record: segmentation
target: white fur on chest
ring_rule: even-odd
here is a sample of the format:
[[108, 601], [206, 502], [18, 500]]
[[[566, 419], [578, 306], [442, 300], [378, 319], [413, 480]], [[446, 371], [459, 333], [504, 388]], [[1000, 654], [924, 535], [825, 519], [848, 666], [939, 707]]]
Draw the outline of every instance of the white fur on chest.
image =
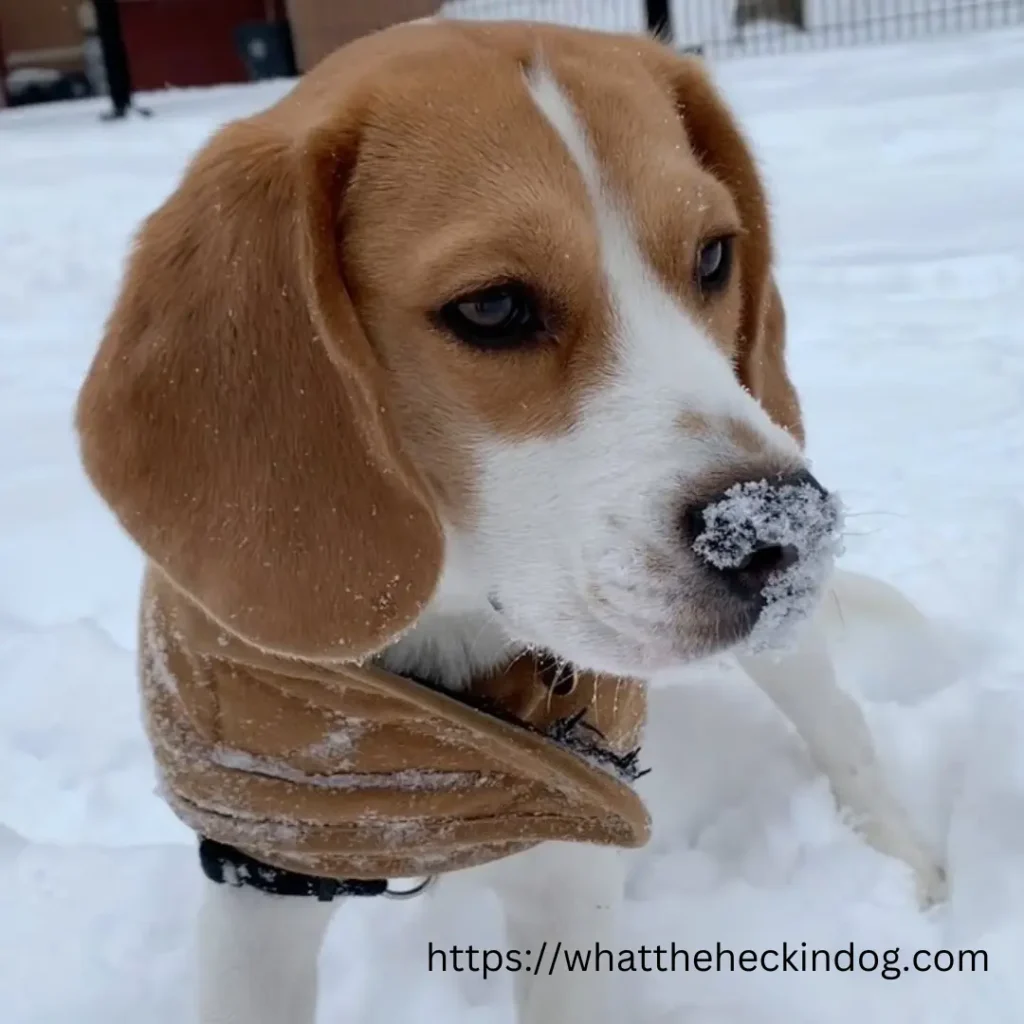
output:
[[486, 594], [461, 567], [461, 560], [450, 544], [445, 567], [434, 595], [415, 625], [379, 655], [377, 661], [383, 668], [400, 675], [411, 675], [438, 683], [453, 691], [465, 689], [473, 679], [489, 673], [508, 660], [523, 647], [507, 633], [500, 616], [489, 603]]

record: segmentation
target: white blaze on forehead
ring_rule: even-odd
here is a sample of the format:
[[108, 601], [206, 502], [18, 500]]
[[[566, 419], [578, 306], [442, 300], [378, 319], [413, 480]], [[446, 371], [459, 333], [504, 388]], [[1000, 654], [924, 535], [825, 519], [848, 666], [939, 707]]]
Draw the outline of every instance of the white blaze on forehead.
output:
[[611, 402], [617, 415], [638, 414], [634, 404], [640, 395], [647, 408], [643, 419], [669, 417], [673, 423], [684, 413], [696, 414], [710, 422], [741, 421], [753, 428], [767, 443], [767, 449], [796, 458], [800, 450], [789, 434], [773, 423], [760, 405], [739, 385], [732, 364], [697, 321], [661, 283], [638, 245], [628, 210], [628, 199], [613, 195], [588, 138], [587, 129], [547, 66], [539, 62], [526, 74], [527, 86], [536, 106], [559, 135], [579, 171], [590, 198], [599, 237], [608, 295], [614, 316], [613, 356], [615, 385], [600, 398], [606, 410]]

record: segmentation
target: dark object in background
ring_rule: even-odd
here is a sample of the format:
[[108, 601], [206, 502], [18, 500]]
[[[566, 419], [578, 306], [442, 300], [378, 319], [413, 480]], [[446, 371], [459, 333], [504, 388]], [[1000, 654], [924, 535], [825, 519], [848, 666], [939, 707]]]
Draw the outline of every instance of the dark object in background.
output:
[[8, 106], [12, 107], [88, 97], [94, 93], [87, 76], [81, 71], [66, 72], [46, 67], [25, 67], [16, 69], [7, 75], [5, 85]]
[[2, 25], [0, 25], [0, 109], [8, 105], [7, 77], [8, 73], [6, 64]]
[[254, 81], [278, 78], [293, 78], [297, 72], [290, 26], [286, 20], [266, 22], [248, 22], [241, 25], [235, 30], [235, 45], [244, 64], [250, 80]]
[[[675, 38], [670, 6], [670, 0], [646, 0], [645, 9], [648, 32], [655, 38], [666, 43], [672, 43]], [[698, 44], [681, 47], [681, 53], [699, 56], [703, 56], [704, 50], [703, 46]]]
[[773, 22], [789, 25], [802, 31], [806, 31], [806, 22], [803, 0], [739, 0], [734, 11], [733, 22], [736, 29], [741, 30], [747, 25], [760, 20]]
[[668, 42], [674, 38], [671, 20], [670, 0], [646, 0], [645, 6], [647, 27], [651, 35], [660, 40]]
[[[102, 48], [107, 84], [112, 103], [112, 111], [106, 115], [107, 119], [122, 119], [132, 108], [132, 85], [127, 53], [122, 34], [117, 0], [93, 0], [96, 17], [96, 28]], [[143, 116], [149, 116], [149, 111], [136, 108]]]

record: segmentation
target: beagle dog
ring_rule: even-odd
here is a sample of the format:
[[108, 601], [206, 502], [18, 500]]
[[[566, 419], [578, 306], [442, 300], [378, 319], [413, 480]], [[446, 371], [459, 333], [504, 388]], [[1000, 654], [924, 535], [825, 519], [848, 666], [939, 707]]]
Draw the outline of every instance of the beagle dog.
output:
[[[319, 947], [335, 902], [260, 887], [260, 862], [308, 881], [322, 851], [298, 826], [256, 836], [272, 805], [284, 815], [312, 781], [320, 809], [338, 792], [378, 814], [364, 768], [351, 727], [386, 678], [451, 704], [520, 657], [542, 655], [596, 679], [633, 680], [730, 650], [791, 720], [870, 842], [911, 865], [925, 900], [939, 897], [943, 872], [885, 786], [859, 709], [837, 686], [816, 607], [831, 588], [843, 603], [914, 615], [904, 600], [876, 580], [831, 572], [836, 502], [807, 470], [799, 404], [784, 363], [784, 306], [774, 282], [766, 196], [749, 148], [701, 63], [644, 38], [537, 25], [438, 22], [401, 25], [350, 44], [314, 68], [275, 107], [218, 131], [138, 236], [119, 301], [80, 396], [77, 422], [88, 476], [148, 558], [141, 657], [151, 736], [171, 803], [200, 832], [242, 816], [254, 837], [230, 884], [209, 883], [199, 925], [201, 1024], [313, 1024]], [[531, 831], [527, 850], [475, 859], [506, 895], [510, 948], [612, 944], [624, 877], [618, 842], [539, 841]], [[523, 1024], [590, 1024], [618, 1018], [602, 974], [518, 975], [517, 1018]], [[312, 704], [330, 702], [333, 733], [291, 742], [287, 766], [266, 754], [269, 733], [306, 729]], [[423, 806], [433, 791], [418, 773], [401, 806]], [[371, 843], [345, 862], [354, 874], [378, 852]], [[447, 737], [435, 730], [428, 748], [442, 761]], [[228, 732], [249, 745], [225, 752]], [[223, 833], [243, 846], [247, 831]]]

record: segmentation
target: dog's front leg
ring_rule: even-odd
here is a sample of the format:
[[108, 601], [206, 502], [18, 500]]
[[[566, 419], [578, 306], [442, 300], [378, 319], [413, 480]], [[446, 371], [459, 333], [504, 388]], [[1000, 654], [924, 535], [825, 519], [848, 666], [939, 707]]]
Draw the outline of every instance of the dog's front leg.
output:
[[614, 1007], [614, 976], [610, 964], [615, 948], [624, 884], [624, 863], [620, 850], [571, 843], [549, 843], [511, 859], [503, 868], [499, 889], [505, 905], [509, 947], [520, 952], [523, 967], [516, 977], [517, 1024], [608, 1024], [625, 1019]]
[[321, 902], [313, 897], [270, 895], [249, 887], [204, 881], [205, 888], [199, 918], [198, 950], [199, 1024], [314, 1024], [317, 998], [317, 963], [321, 946], [335, 902]]
[[837, 801], [851, 812], [866, 840], [880, 852], [903, 860], [914, 870], [921, 904], [929, 905], [945, 898], [945, 871], [916, 832], [907, 812], [896, 800], [885, 781], [868, 727], [859, 706], [839, 687], [826, 644], [823, 625], [815, 620], [808, 624], [794, 649], [783, 653], [770, 653], [740, 657], [741, 665], [790, 721], [806, 744], [813, 760], [829, 779]]

